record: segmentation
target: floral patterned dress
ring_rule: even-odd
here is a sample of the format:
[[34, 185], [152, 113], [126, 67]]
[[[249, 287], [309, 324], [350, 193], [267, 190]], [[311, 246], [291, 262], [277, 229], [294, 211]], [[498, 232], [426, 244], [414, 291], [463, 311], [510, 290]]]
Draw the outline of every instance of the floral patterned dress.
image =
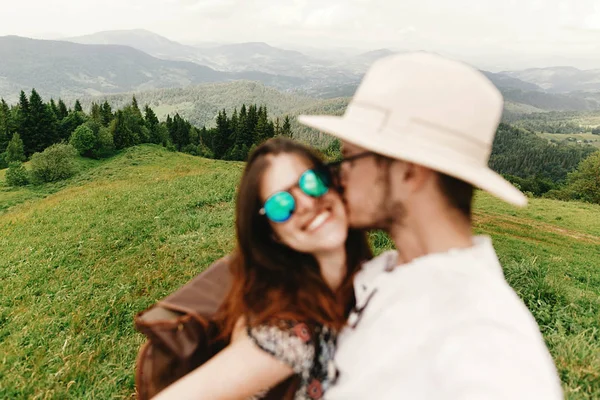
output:
[[294, 400], [309, 400], [322, 399], [328, 388], [334, 384], [338, 373], [333, 360], [336, 346], [336, 331], [324, 326], [310, 326], [304, 322], [280, 321], [275, 324], [267, 325], [261, 325], [256, 327], [248, 328], [248, 335], [258, 347], [272, 355], [292, 368], [295, 373], [300, 377], [300, 385], [294, 396]]

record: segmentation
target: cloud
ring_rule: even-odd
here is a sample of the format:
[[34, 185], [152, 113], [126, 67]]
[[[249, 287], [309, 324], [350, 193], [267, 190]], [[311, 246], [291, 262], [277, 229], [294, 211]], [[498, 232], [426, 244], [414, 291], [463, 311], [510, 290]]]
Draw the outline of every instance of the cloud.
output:
[[184, 1], [185, 9], [190, 12], [196, 12], [201, 13], [201, 16], [205, 18], [219, 18], [224, 19], [232, 16], [234, 13], [240, 2], [233, 0], [190, 0]]
[[588, 52], [600, 29], [600, 1], [596, 0], [317, 0], [79, 0], [55, 0], [50, 8], [45, 0], [19, 0], [4, 8], [0, 14], [0, 35], [13, 34], [27, 36], [42, 36], [44, 32], [61, 33], [65, 36], [81, 35], [103, 30], [145, 28], [175, 40], [232, 42], [253, 41], [277, 41], [315, 47], [333, 46], [340, 47], [419, 49], [469, 55], [519, 52], [525, 54], [533, 52], [560, 55]]

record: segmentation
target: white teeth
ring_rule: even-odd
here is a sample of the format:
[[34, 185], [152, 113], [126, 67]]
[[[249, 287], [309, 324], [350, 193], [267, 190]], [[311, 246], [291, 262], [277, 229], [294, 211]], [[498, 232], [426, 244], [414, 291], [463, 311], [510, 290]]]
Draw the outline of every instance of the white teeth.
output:
[[314, 218], [312, 222], [308, 225], [307, 230], [310, 231], [316, 230], [318, 228], [326, 221], [330, 214], [330, 212], [328, 211], [324, 211]]

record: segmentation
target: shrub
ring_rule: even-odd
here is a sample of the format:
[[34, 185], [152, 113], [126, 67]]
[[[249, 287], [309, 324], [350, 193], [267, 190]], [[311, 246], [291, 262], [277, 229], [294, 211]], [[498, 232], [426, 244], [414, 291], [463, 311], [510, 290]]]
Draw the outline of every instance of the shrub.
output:
[[6, 183], [10, 186], [23, 186], [29, 184], [29, 175], [27, 171], [21, 162], [11, 162], [7, 171], [6, 172]]
[[50, 146], [41, 153], [34, 153], [31, 159], [31, 166], [32, 176], [37, 180], [43, 182], [52, 182], [62, 180], [70, 177], [74, 175], [76, 171], [75, 167], [74, 158], [78, 151], [71, 145], [61, 143]]
[[569, 174], [567, 180], [566, 190], [574, 194], [575, 199], [593, 203], [600, 204], [600, 181], [599, 177], [600, 173], [600, 152], [597, 151], [582, 161], [581, 161], [577, 169]]
[[88, 157], [92, 155], [92, 151], [98, 146], [98, 137], [94, 133], [94, 132], [91, 128], [84, 124], [85, 125], [81, 125], [75, 129], [70, 138], [70, 144], [78, 151], [80, 155]]
[[192, 144], [188, 144], [181, 149], [181, 152], [196, 156], [198, 155], [198, 147]]
[[169, 151], [173, 152], [177, 152], [177, 147], [170, 141], [169, 140], [166, 144], [165, 148]]
[[98, 144], [97, 148], [93, 152], [93, 157], [98, 158], [102, 158], [110, 156], [115, 150], [112, 133], [108, 127], [101, 127], [98, 132]]
[[112, 134], [109, 128], [103, 126], [94, 120], [90, 120], [76, 128], [70, 139], [70, 144], [73, 145], [82, 156], [94, 158], [101, 158], [109, 156], [114, 152], [114, 143]]

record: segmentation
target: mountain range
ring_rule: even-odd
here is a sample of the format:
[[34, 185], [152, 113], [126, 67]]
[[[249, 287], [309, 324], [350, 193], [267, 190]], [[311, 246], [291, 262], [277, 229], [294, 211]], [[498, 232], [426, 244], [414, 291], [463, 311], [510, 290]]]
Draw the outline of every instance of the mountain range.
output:
[[545, 91], [555, 93], [567, 93], [577, 91], [600, 91], [600, 69], [586, 70], [581, 70], [577, 68], [566, 66], [558, 66], [560, 67], [539, 68], [535, 68], [518, 71], [505, 71], [500, 74], [535, 84]]
[[14, 102], [20, 90], [29, 90], [34, 87], [44, 96], [70, 98], [85, 95], [95, 95], [171, 87], [181, 87], [193, 84], [245, 79], [258, 81], [277, 87], [287, 88], [301, 85], [305, 82], [302, 78], [270, 74], [258, 71], [244, 71], [236, 72], [218, 71], [206, 66], [191, 62], [160, 59], [132, 47], [119, 45], [85, 45], [62, 41], [37, 40], [12, 36], [0, 37], [0, 96]]
[[[386, 48], [367, 52], [332, 52], [328, 55], [311, 49], [310, 54], [299, 51], [283, 49], [259, 42], [195, 46], [182, 44], [145, 30], [127, 30], [122, 31], [109, 31], [57, 41], [37, 40], [13, 36], [0, 37], [0, 96], [11, 102], [15, 102], [21, 89], [27, 91], [34, 87], [45, 97], [61, 97], [68, 100], [76, 97], [135, 92], [157, 89], [183, 87], [205, 83], [241, 80], [257, 81], [284, 91], [317, 98], [349, 97], [354, 93], [364, 73], [375, 60], [395, 52]], [[551, 67], [517, 71], [483, 72], [502, 92], [508, 102], [512, 103], [511, 110], [521, 112], [536, 110], [584, 110], [600, 108], [600, 70], [581, 70], [571, 67]]]

